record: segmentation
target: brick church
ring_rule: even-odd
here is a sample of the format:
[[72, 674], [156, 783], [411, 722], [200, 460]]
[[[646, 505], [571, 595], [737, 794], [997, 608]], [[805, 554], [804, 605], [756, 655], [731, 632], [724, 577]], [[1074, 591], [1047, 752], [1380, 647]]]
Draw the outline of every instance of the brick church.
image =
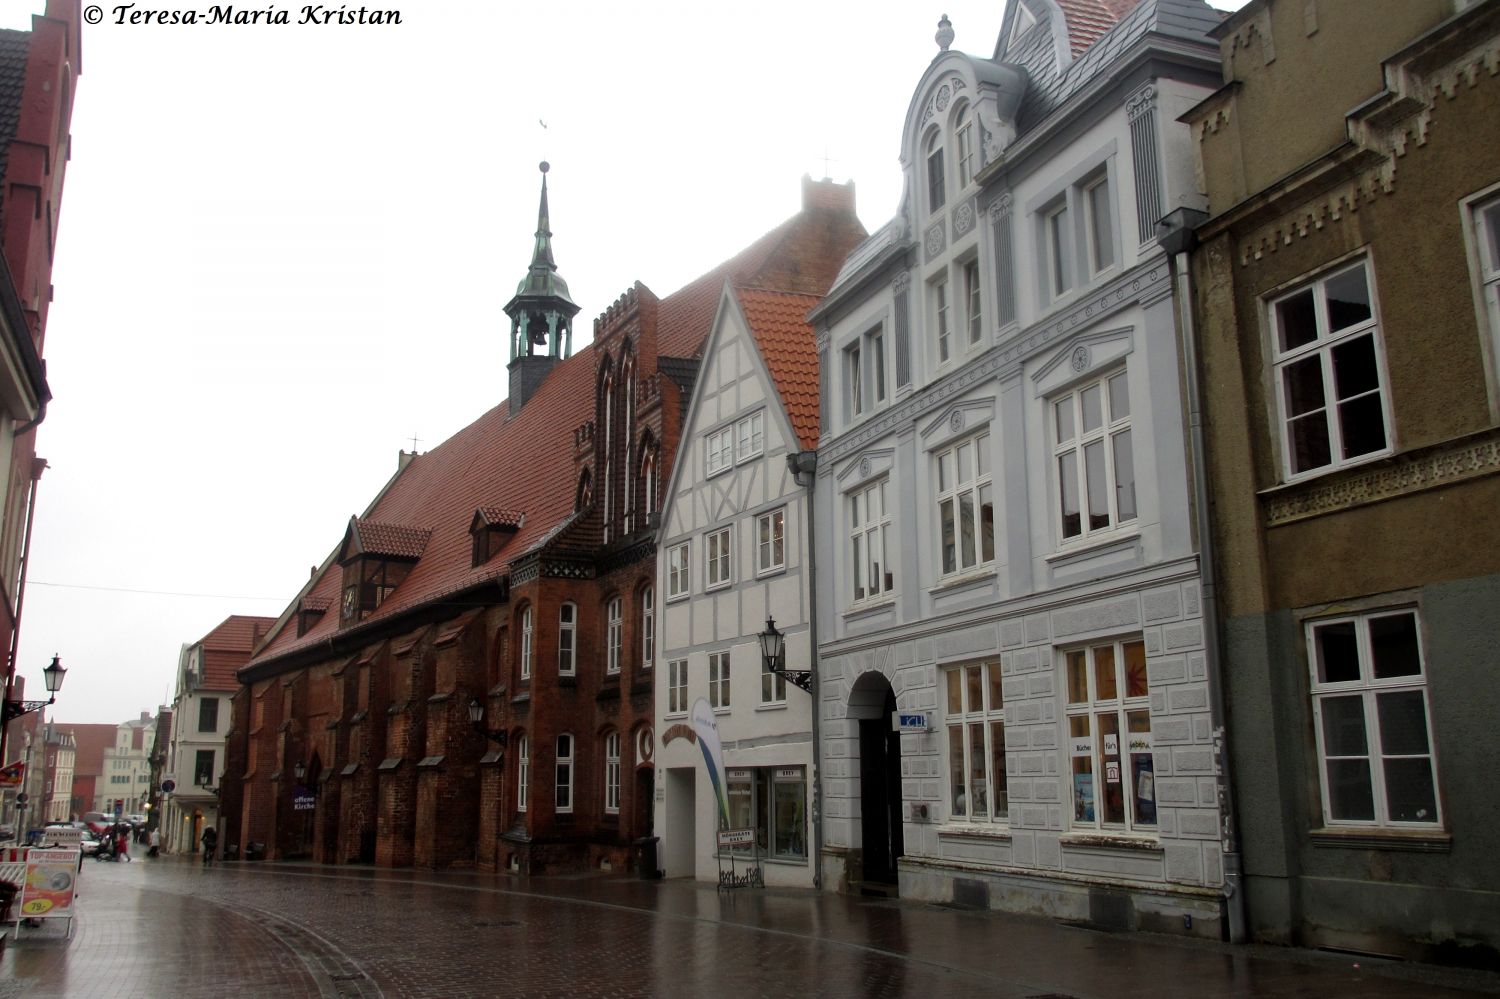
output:
[[591, 343], [572, 352], [575, 305], [552, 257], [545, 166], [532, 264], [504, 310], [509, 320], [509, 397], [429, 453], [409, 456], [363, 513], [350, 519], [335, 551], [314, 572], [240, 674], [221, 793], [224, 847], [245, 854], [429, 868], [470, 867], [536, 872], [629, 866], [634, 840], [650, 833], [654, 784], [653, 683], [659, 600], [653, 590], [658, 512], [678, 449], [682, 421], [724, 283], [822, 296], [864, 232], [855, 214], [853, 187], [803, 179], [801, 211], [730, 259], [664, 299], [637, 282], [595, 320]]

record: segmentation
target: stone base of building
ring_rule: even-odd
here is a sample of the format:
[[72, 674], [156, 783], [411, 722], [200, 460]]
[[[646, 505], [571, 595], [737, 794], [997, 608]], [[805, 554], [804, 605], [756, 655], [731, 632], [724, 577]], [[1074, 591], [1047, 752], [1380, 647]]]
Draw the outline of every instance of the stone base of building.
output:
[[[527, 875], [574, 873], [590, 870], [633, 872], [635, 868], [633, 852], [629, 846], [576, 841], [534, 840], [521, 831], [513, 831], [499, 836], [493, 862], [488, 869]], [[482, 862], [479, 869], [487, 869]]]
[[[898, 895], [904, 899], [1037, 916], [1106, 930], [1159, 932], [1216, 940], [1226, 937], [1225, 897], [1218, 889], [1100, 879], [944, 862], [905, 856], [899, 860]], [[840, 892], [871, 890], [861, 880], [859, 850], [824, 850], [824, 884]]]

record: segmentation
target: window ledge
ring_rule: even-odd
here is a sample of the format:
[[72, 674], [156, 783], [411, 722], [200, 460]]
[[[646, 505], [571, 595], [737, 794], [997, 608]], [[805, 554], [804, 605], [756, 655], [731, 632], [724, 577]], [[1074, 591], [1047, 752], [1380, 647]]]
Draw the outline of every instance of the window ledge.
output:
[[869, 615], [894, 607], [896, 601], [893, 594], [874, 602], [864, 602], [852, 605], [843, 612], [845, 619], [856, 619], [862, 616]]
[[688, 713], [684, 711], [685, 712], [667, 713], [662, 716], [664, 720], [674, 720], [688, 718]]
[[758, 712], [778, 711], [787, 709], [787, 701], [775, 702], [761, 703], [755, 706], [754, 710]]
[[685, 601], [692, 595], [688, 592], [671, 595], [669, 594], [666, 599], [666, 603], [673, 603]]
[[1066, 833], [1059, 839], [1062, 847], [1133, 850], [1143, 852], [1162, 853], [1163, 848], [1159, 840], [1124, 834], [1090, 833]]
[[939, 579], [928, 591], [930, 595], [937, 595], [966, 588], [976, 584], [994, 580], [996, 574], [994, 562], [983, 563], [980, 567]]
[[1451, 851], [1452, 837], [1450, 833], [1440, 830], [1376, 828], [1324, 828], [1310, 830], [1309, 839], [1313, 846], [1329, 848], [1381, 850], [1432, 853], [1447, 853]]
[[1009, 842], [1012, 838], [1009, 827], [996, 824], [990, 827], [974, 822], [951, 821], [938, 827], [936, 831], [939, 837], [948, 838], [958, 837]]
[[712, 709], [714, 715], [719, 716], [725, 716], [732, 713], [732, 706], [725, 706], [721, 707], [716, 707]]
[[1122, 549], [1138, 544], [1140, 537], [1139, 529], [1132, 529], [1122, 533], [1112, 533], [1101, 537], [1078, 542], [1070, 542], [1067, 548], [1061, 547], [1053, 553], [1044, 557], [1045, 561], [1055, 566], [1065, 565], [1073, 561], [1095, 556], [1117, 547]]
[[786, 564], [781, 565], [757, 571], [756, 575], [756, 579], [764, 579], [780, 575], [785, 573], [787, 569]]

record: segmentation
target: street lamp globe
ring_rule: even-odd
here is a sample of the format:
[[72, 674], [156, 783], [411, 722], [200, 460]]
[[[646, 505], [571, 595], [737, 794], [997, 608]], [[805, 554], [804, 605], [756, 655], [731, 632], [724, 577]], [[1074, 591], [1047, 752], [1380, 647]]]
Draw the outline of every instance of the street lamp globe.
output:
[[44, 681], [46, 689], [51, 695], [57, 693], [60, 689], [67, 670], [60, 662], [60, 655], [55, 654], [50, 665], [43, 670]]
[[773, 617], [768, 616], [766, 630], [758, 635], [766, 668], [773, 671], [779, 670], [783, 665], [784, 645], [785, 635], [776, 628]]
[[481, 701], [476, 698], [472, 698], [467, 706], [468, 717], [472, 725], [478, 725], [482, 722], [484, 714], [484, 706]]

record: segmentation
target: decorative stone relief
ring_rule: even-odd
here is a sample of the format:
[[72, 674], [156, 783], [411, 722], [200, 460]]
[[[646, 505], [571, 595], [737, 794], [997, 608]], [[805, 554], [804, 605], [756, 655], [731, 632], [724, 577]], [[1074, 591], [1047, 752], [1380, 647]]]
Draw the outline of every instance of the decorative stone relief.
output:
[[1127, 121], [1133, 121], [1142, 114], [1153, 109], [1156, 95], [1154, 84], [1148, 83], [1129, 97], [1126, 102]]
[[974, 227], [975, 219], [975, 212], [972, 200], [960, 205], [956, 210], [954, 216], [954, 222], [955, 238], [965, 235]]
[[1073, 352], [1071, 356], [1070, 363], [1074, 372], [1081, 373], [1087, 370], [1090, 365], [1090, 352], [1087, 344], [1080, 344]]
[[996, 222], [1012, 213], [1013, 197], [1009, 192], [1005, 192], [989, 204], [988, 215], [991, 222]]
[[939, 219], [930, 226], [925, 236], [924, 244], [928, 261], [946, 248], [946, 229], [943, 220]]
[[965, 418], [962, 410], [955, 410], [951, 415], [949, 420], [950, 428], [955, 433], [963, 429]]
[[906, 271], [901, 271], [893, 277], [891, 284], [893, 293], [897, 294], [901, 294], [905, 292], [909, 289], [911, 278], [910, 272]]

